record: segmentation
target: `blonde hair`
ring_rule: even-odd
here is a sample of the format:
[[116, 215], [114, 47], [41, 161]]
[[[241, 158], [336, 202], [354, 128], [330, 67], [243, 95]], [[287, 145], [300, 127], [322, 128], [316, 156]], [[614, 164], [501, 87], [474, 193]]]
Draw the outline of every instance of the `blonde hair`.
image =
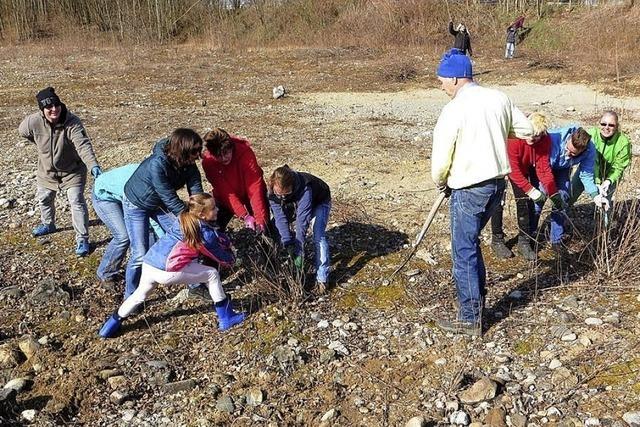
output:
[[535, 112], [530, 114], [528, 118], [533, 128], [533, 136], [537, 136], [542, 134], [546, 132], [548, 128], [548, 121], [547, 117], [544, 113], [540, 112]]
[[215, 207], [215, 202], [213, 196], [208, 193], [198, 193], [191, 196], [187, 203], [187, 207], [184, 211], [180, 213], [179, 218], [180, 227], [183, 235], [183, 240], [188, 247], [198, 250], [202, 243], [202, 237], [200, 229], [200, 215]]

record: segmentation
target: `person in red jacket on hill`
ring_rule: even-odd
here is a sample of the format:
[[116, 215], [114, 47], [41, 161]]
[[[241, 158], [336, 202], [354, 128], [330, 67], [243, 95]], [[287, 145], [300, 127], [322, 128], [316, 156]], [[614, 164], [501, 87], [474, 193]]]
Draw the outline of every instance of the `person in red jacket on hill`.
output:
[[[548, 120], [544, 114], [535, 112], [528, 117], [535, 131], [531, 139], [507, 139], [507, 151], [512, 172], [508, 175], [515, 195], [519, 230], [518, 239], [518, 250], [523, 257], [528, 260], [534, 260], [537, 253], [532, 249], [531, 242], [536, 230], [534, 203], [543, 203], [545, 199], [545, 194], [551, 194], [550, 198], [556, 208], [561, 208], [565, 203], [557, 188], [551, 168], [550, 163], [551, 140], [547, 134]], [[502, 204], [494, 213], [491, 220], [492, 232], [492, 249], [498, 258], [508, 258], [514, 255], [505, 244], [502, 222], [503, 216]], [[540, 185], [544, 191], [539, 190]]]
[[217, 128], [206, 133], [203, 139], [205, 147], [203, 155], [202, 164], [206, 177], [213, 187], [212, 192], [219, 209], [217, 222], [220, 228], [224, 230], [233, 216], [240, 218], [244, 221], [245, 227], [260, 233], [268, 231], [269, 215], [266, 186], [263, 176], [263, 172], [248, 141], [239, 137], [231, 135], [222, 129]]

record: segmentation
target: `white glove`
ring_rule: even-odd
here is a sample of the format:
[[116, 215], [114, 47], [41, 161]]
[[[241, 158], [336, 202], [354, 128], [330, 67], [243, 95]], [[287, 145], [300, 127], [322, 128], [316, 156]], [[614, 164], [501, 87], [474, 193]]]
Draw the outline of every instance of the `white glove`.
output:
[[545, 197], [545, 195], [540, 191], [536, 188], [534, 187], [526, 193], [534, 202], [540, 202], [544, 201]]
[[607, 179], [606, 179], [599, 185], [597, 185], [600, 195], [604, 196], [606, 197], [608, 193], [609, 188], [611, 184], [611, 181]]
[[604, 209], [605, 212], [609, 210], [609, 202], [607, 198], [601, 194], [599, 194], [594, 197], [593, 201], [595, 205], [603, 209]]

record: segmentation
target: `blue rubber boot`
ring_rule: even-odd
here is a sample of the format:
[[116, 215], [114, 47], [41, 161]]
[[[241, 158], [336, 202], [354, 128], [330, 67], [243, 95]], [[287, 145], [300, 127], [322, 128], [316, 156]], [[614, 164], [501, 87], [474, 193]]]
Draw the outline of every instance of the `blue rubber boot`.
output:
[[78, 242], [75, 252], [78, 257], [86, 257], [89, 253], [90, 248], [89, 246], [89, 242], [86, 240], [82, 240]]
[[54, 233], [56, 230], [56, 226], [53, 224], [40, 224], [32, 229], [32, 235], [35, 237], [43, 236], [49, 234]]
[[238, 324], [245, 320], [247, 314], [243, 312], [236, 313], [233, 309], [231, 300], [228, 296], [225, 300], [215, 303], [215, 307], [218, 318], [219, 326], [219, 330], [225, 331], [237, 324]]
[[120, 330], [122, 318], [118, 315], [116, 311], [109, 317], [102, 327], [99, 332], [100, 337], [105, 338], [111, 338], [115, 336], [118, 332]]

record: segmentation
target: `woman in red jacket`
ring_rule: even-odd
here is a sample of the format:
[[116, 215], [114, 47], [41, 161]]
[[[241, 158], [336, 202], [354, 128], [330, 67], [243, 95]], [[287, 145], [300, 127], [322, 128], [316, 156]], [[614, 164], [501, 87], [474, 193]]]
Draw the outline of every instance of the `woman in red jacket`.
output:
[[266, 186], [263, 176], [263, 172], [248, 141], [228, 133], [224, 129], [217, 128], [206, 133], [203, 139], [205, 147], [203, 155], [202, 164], [206, 177], [213, 187], [212, 192], [219, 209], [217, 222], [220, 228], [224, 230], [233, 216], [243, 219], [246, 227], [261, 233], [267, 231], [269, 215]]
[[[547, 133], [548, 121], [544, 114], [536, 112], [531, 114], [529, 118], [534, 130], [534, 135], [530, 140], [516, 139], [507, 139], [507, 151], [512, 172], [508, 175], [515, 195], [519, 230], [518, 239], [518, 250], [525, 259], [532, 260], [536, 259], [536, 254], [531, 245], [536, 226], [534, 203], [543, 203], [545, 199], [545, 194], [551, 194], [550, 198], [556, 207], [560, 207], [564, 203], [558, 192], [550, 164], [551, 139]], [[497, 257], [508, 258], [514, 255], [505, 244], [502, 224], [503, 210], [501, 204], [491, 218], [492, 234], [492, 248]], [[545, 191], [539, 190], [540, 185]]]

